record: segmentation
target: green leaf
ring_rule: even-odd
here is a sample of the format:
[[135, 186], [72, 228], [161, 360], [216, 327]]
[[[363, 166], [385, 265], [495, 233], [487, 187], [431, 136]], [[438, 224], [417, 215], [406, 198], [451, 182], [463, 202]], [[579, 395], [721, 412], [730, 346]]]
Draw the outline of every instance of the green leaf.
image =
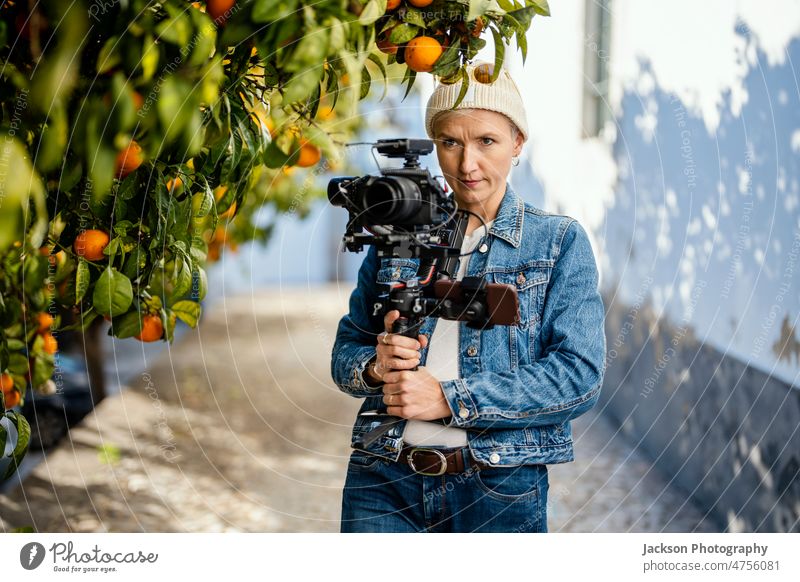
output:
[[373, 53], [369, 53], [368, 59], [374, 63], [379, 69], [382, 75], [383, 79], [383, 92], [380, 101], [384, 99], [387, 93], [388, 89], [388, 78], [386, 70], [384, 64], [380, 58]]
[[458, 95], [454, 105], [454, 108], [458, 106], [466, 95], [470, 82], [470, 78], [465, 68], [461, 68], [461, 87]]
[[84, 258], [80, 258], [78, 262], [76, 271], [75, 294], [75, 302], [77, 305], [81, 301], [89, 287], [90, 281], [90, 273], [88, 263]]
[[467, 21], [471, 21], [488, 12], [502, 13], [504, 11], [508, 11], [507, 5], [511, 4], [513, 10], [513, 2], [510, 0], [469, 0], [469, 8], [467, 16]]
[[191, 289], [192, 281], [192, 272], [187, 260], [181, 258], [176, 260], [176, 269], [173, 296], [176, 297], [180, 297], [186, 294]]
[[549, 5], [547, 0], [527, 0], [537, 13], [544, 16], [551, 16]]
[[296, 9], [299, 0], [256, 0], [256, 4], [253, 8], [251, 15], [251, 20], [256, 23], [261, 23], [280, 20], [292, 14]]
[[422, 12], [414, 8], [408, 7], [405, 14], [404, 21], [409, 24], [417, 26], [421, 28], [426, 28], [427, 26], [425, 19]]
[[98, 55], [97, 62], [97, 70], [100, 75], [107, 72], [118, 65], [120, 61], [119, 54], [117, 51], [117, 44], [119, 40], [116, 36], [112, 36], [105, 42]]
[[367, 26], [373, 23], [386, 12], [387, 0], [370, 0], [364, 7], [360, 15], [358, 20], [361, 25]]
[[175, 313], [177, 317], [186, 323], [192, 328], [196, 327], [198, 321], [201, 313], [201, 308], [200, 304], [193, 301], [183, 300], [175, 303], [172, 307], [173, 312]]
[[[10, 424], [14, 426], [16, 434], [15, 437], [16, 442], [11, 455], [12, 461], [7, 470], [0, 480], [6, 480], [14, 474], [21, 463], [28, 449], [31, 431], [28, 422], [23, 416], [16, 412], [9, 412], [0, 419], [0, 421], [10, 420]], [[5, 423], [5, 428], [10, 434], [9, 423]]]
[[33, 364], [32, 385], [38, 387], [52, 377], [54, 370], [54, 358], [49, 354], [44, 354], [35, 358]]
[[193, 273], [193, 277], [191, 299], [198, 302], [203, 300], [206, 296], [208, 287], [207, 276], [205, 271], [202, 267], [197, 267]]
[[322, 61], [317, 64], [309, 67], [301, 72], [294, 75], [289, 82], [284, 90], [284, 100], [287, 104], [301, 101], [308, 98], [319, 83], [321, 79], [323, 71]]
[[41, 137], [35, 162], [38, 170], [45, 172], [52, 170], [58, 167], [63, 163], [63, 156], [68, 140], [68, 125], [65, 107], [58, 105], [50, 114], [47, 122], [41, 131]]
[[417, 72], [407, 67], [406, 72], [404, 78], [404, 83], [407, 79], [408, 85], [406, 91], [401, 101], [404, 101], [410, 92], [415, 82]]
[[142, 81], [147, 82], [153, 77], [158, 65], [160, 52], [158, 46], [154, 41], [151, 35], [147, 34], [143, 43], [142, 55], [140, 63], [142, 71]]
[[498, 77], [500, 73], [504, 58], [505, 48], [502, 38], [499, 32], [493, 28], [491, 30], [493, 35], [495, 46], [495, 53], [494, 68], [490, 79], [490, 83], [493, 83]]
[[24, 353], [11, 353], [7, 367], [8, 371], [14, 374], [22, 376], [26, 375], [29, 370], [29, 362], [27, 357]]
[[389, 37], [390, 42], [397, 45], [404, 44], [413, 39], [419, 33], [419, 27], [403, 23], [399, 25], [392, 30]]
[[114, 336], [122, 339], [136, 336], [141, 332], [143, 321], [138, 311], [134, 310], [120, 317], [114, 317], [112, 321], [112, 327], [110, 331]]
[[100, 314], [114, 316], [124, 314], [129, 308], [133, 299], [133, 294], [131, 282], [127, 277], [112, 267], [107, 267], [102, 274], [95, 285], [93, 296], [93, 304], [95, 308]]
[[164, 40], [180, 47], [187, 46], [190, 37], [191, 25], [189, 18], [181, 13], [174, 17], [160, 22], [156, 27], [156, 31], [160, 40]]
[[368, 94], [370, 90], [371, 86], [371, 75], [368, 70], [366, 66], [364, 66], [361, 73], [361, 84], [360, 89], [359, 100], [363, 100]]

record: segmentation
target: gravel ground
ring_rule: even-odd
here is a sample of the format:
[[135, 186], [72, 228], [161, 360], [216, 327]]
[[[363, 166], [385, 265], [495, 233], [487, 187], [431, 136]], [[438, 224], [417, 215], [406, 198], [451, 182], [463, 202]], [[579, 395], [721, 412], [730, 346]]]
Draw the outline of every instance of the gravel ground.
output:
[[[341, 495], [349, 451], [350, 427], [361, 401], [340, 393], [330, 380], [330, 350], [339, 316], [346, 311], [349, 289], [340, 287], [274, 289], [220, 300], [196, 330], [188, 333], [156, 359], [147, 371], [130, 378], [127, 389], [106, 399], [25, 477], [23, 485], [0, 496], [0, 532], [28, 525], [41, 532], [222, 532], [337, 532]], [[589, 413], [574, 423], [576, 462], [550, 466], [550, 531], [599, 532], [720, 531], [677, 491], [598, 414]]]

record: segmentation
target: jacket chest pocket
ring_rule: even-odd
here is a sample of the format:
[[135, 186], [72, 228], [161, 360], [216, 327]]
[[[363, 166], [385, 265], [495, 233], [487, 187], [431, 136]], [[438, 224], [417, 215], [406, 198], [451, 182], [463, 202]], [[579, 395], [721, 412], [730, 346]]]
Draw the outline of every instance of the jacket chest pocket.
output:
[[494, 282], [508, 284], [516, 288], [520, 306], [520, 330], [529, 330], [532, 334], [538, 328], [542, 314], [546, 288], [550, 278], [551, 267], [538, 265], [525, 266], [514, 269], [494, 272], [493, 276]]

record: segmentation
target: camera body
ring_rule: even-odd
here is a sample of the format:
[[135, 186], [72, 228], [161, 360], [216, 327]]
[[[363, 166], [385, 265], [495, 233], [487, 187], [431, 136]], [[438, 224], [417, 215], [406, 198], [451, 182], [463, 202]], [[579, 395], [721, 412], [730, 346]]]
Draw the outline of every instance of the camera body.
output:
[[405, 158], [404, 166], [400, 168], [381, 168], [381, 176], [341, 177], [332, 179], [328, 186], [328, 198], [332, 205], [346, 208], [351, 215], [347, 230], [353, 232], [376, 225], [391, 227], [392, 231], [398, 233], [409, 232], [417, 234], [425, 233], [448, 222], [456, 211], [456, 204], [440, 183], [432, 177], [427, 169], [420, 166], [418, 159], [420, 155], [429, 154], [433, 148], [433, 141], [422, 139], [395, 139], [377, 141], [374, 148], [381, 154], [389, 158]]

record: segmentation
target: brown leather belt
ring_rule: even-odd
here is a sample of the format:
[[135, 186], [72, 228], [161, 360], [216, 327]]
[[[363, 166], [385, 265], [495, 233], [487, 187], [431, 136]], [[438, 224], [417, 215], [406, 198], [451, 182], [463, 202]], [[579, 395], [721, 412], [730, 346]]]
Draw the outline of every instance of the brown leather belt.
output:
[[[453, 449], [445, 449], [420, 446], [412, 446], [406, 445], [401, 450], [398, 462], [409, 465], [416, 473], [424, 475], [435, 476], [445, 474], [457, 474], [467, 471], [462, 451], [469, 447], [461, 447]], [[489, 465], [476, 461], [467, 450], [467, 456], [469, 460], [469, 467], [474, 468], [486, 467]]]

